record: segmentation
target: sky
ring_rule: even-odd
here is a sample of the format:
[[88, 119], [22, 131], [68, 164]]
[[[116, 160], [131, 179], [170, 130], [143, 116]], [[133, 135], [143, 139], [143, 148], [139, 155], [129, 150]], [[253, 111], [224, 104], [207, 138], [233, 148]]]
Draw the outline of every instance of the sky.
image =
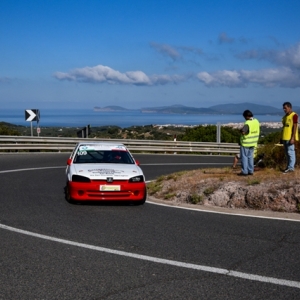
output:
[[281, 108], [286, 100], [299, 107], [300, 92], [300, 0], [163, 0], [141, 1], [137, 0], [0, 0], [0, 101], [2, 109], [26, 108], [35, 109], [90, 109], [114, 105], [130, 108], [155, 107], [179, 104], [195, 107], [208, 107], [220, 104], [249, 102]]

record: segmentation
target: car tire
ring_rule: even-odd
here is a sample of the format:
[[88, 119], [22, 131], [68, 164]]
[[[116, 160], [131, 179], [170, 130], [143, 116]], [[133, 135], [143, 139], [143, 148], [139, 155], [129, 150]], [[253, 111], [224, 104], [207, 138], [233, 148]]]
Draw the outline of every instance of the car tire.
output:
[[138, 204], [136, 205], [142, 205], [146, 202], [147, 196], [147, 189], [145, 189], [145, 191], [144, 198], [136, 203]]

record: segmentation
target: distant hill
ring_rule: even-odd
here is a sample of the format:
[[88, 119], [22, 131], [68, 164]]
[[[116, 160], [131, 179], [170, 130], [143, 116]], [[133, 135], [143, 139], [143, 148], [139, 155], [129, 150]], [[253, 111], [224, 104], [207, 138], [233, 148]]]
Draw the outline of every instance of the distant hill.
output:
[[250, 103], [244, 102], [246, 103], [240, 103], [238, 104], [234, 103], [224, 104], [212, 106], [210, 108], [219, 113], [228, 114], [242, 114], [244, 110], [248, 109], [249, 110], [255, 115], [256, 114], [283, 114], [283, 112], [282, 108], [277, 108], [270, 106], [256, 104]]
[[[271, 106], [255, 104], [246, 102], [244, 103], [232, 103], [216, 105], [206, 108], [193, 107], [189, 107], [184, 105], [177, 104], [169, 106], [151, 107], [145, 107], [137, 110], [141, 111], [143, 113], [153, 113], [176, 114], [238, 114], [242, 114], [244, 110], [249, 109], [255, 115], [283, 115], [284, 113], [281, 107], [279, 108]], [[128, 109], [123, 107], [117, 106], [108, 106], [104, 107], [94, 107], [94, 111], [108, 112], [119, 111], [132, 111], [132, 109]], [[300, 107], [294, 106], [294, 111], [300, 114]]]
[[96, 106], [95, 108], [94, 106], [94, 111], [105, 111], [109, 112], [114, 111], [125, 111], [130, 110], [119, 106], [112, 106], [100, 107]]
[[245, 103], [234, 104], [234, 103], [215, 105], [207, 108], [203, 108], [189, 107], [182, 105], [176, 105], [157, 107], [149, 107], [140, 109], [142, 112], [163, 113], [168, 113], [189, 114], [242, 114], [244, 110], [248, 109], [252, 111], [254, 115], [259, 114], [269, 114], [282, 115], [284, 110], [270, 106], [256, 104], [250, 103], [245, 102]]
[[214, 114], [217, 112], [209, 108], [201, 108], [189, 107], [182, 105], [177, 105], [179, 104], [176, 105], [159, 107], [153, 107], [143, 108], [140, 110], [144, 113], [151, 112], [155, 113], [178, 114]]

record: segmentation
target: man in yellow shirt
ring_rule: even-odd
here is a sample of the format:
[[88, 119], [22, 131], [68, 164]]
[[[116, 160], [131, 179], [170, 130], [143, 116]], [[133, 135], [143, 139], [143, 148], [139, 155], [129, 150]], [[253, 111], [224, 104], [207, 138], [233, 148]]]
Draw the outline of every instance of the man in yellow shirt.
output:
[[285, 115], [282, 119], [283, 126], [282, 131], [281, 137], [281, 141], [284, 147], [287, 160], [287, 166], [283, 173], [287, 173], [295, 171], [294, 170], [295, 165], [296, 161], [295, 148], [295, 143], [299, 140], [298, 133], [298, 115], [294, 112], [292, 110], [292, 105], [290, 102], [287, 102], [283, 103], [283, 109], [285, 113]]

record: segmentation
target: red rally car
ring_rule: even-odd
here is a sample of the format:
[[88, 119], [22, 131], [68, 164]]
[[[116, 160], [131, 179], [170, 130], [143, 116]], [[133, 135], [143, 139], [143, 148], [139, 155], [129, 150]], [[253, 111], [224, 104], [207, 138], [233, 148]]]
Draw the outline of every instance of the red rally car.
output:
[[146, 184], [144, 175], [137, 161], [136, 162], [128, 149], [122, 144], [110, 142], [83, 142], [76, 145], [76, 146], [67, 162], [66, 175], [67, 179], [66, 192], [66, 198], [69, 202], [82, 201], [108, 201], [112, 200], [119, 201], [129, 201], [137, 204], [141, 204], [145, 203], [147, 196]]

